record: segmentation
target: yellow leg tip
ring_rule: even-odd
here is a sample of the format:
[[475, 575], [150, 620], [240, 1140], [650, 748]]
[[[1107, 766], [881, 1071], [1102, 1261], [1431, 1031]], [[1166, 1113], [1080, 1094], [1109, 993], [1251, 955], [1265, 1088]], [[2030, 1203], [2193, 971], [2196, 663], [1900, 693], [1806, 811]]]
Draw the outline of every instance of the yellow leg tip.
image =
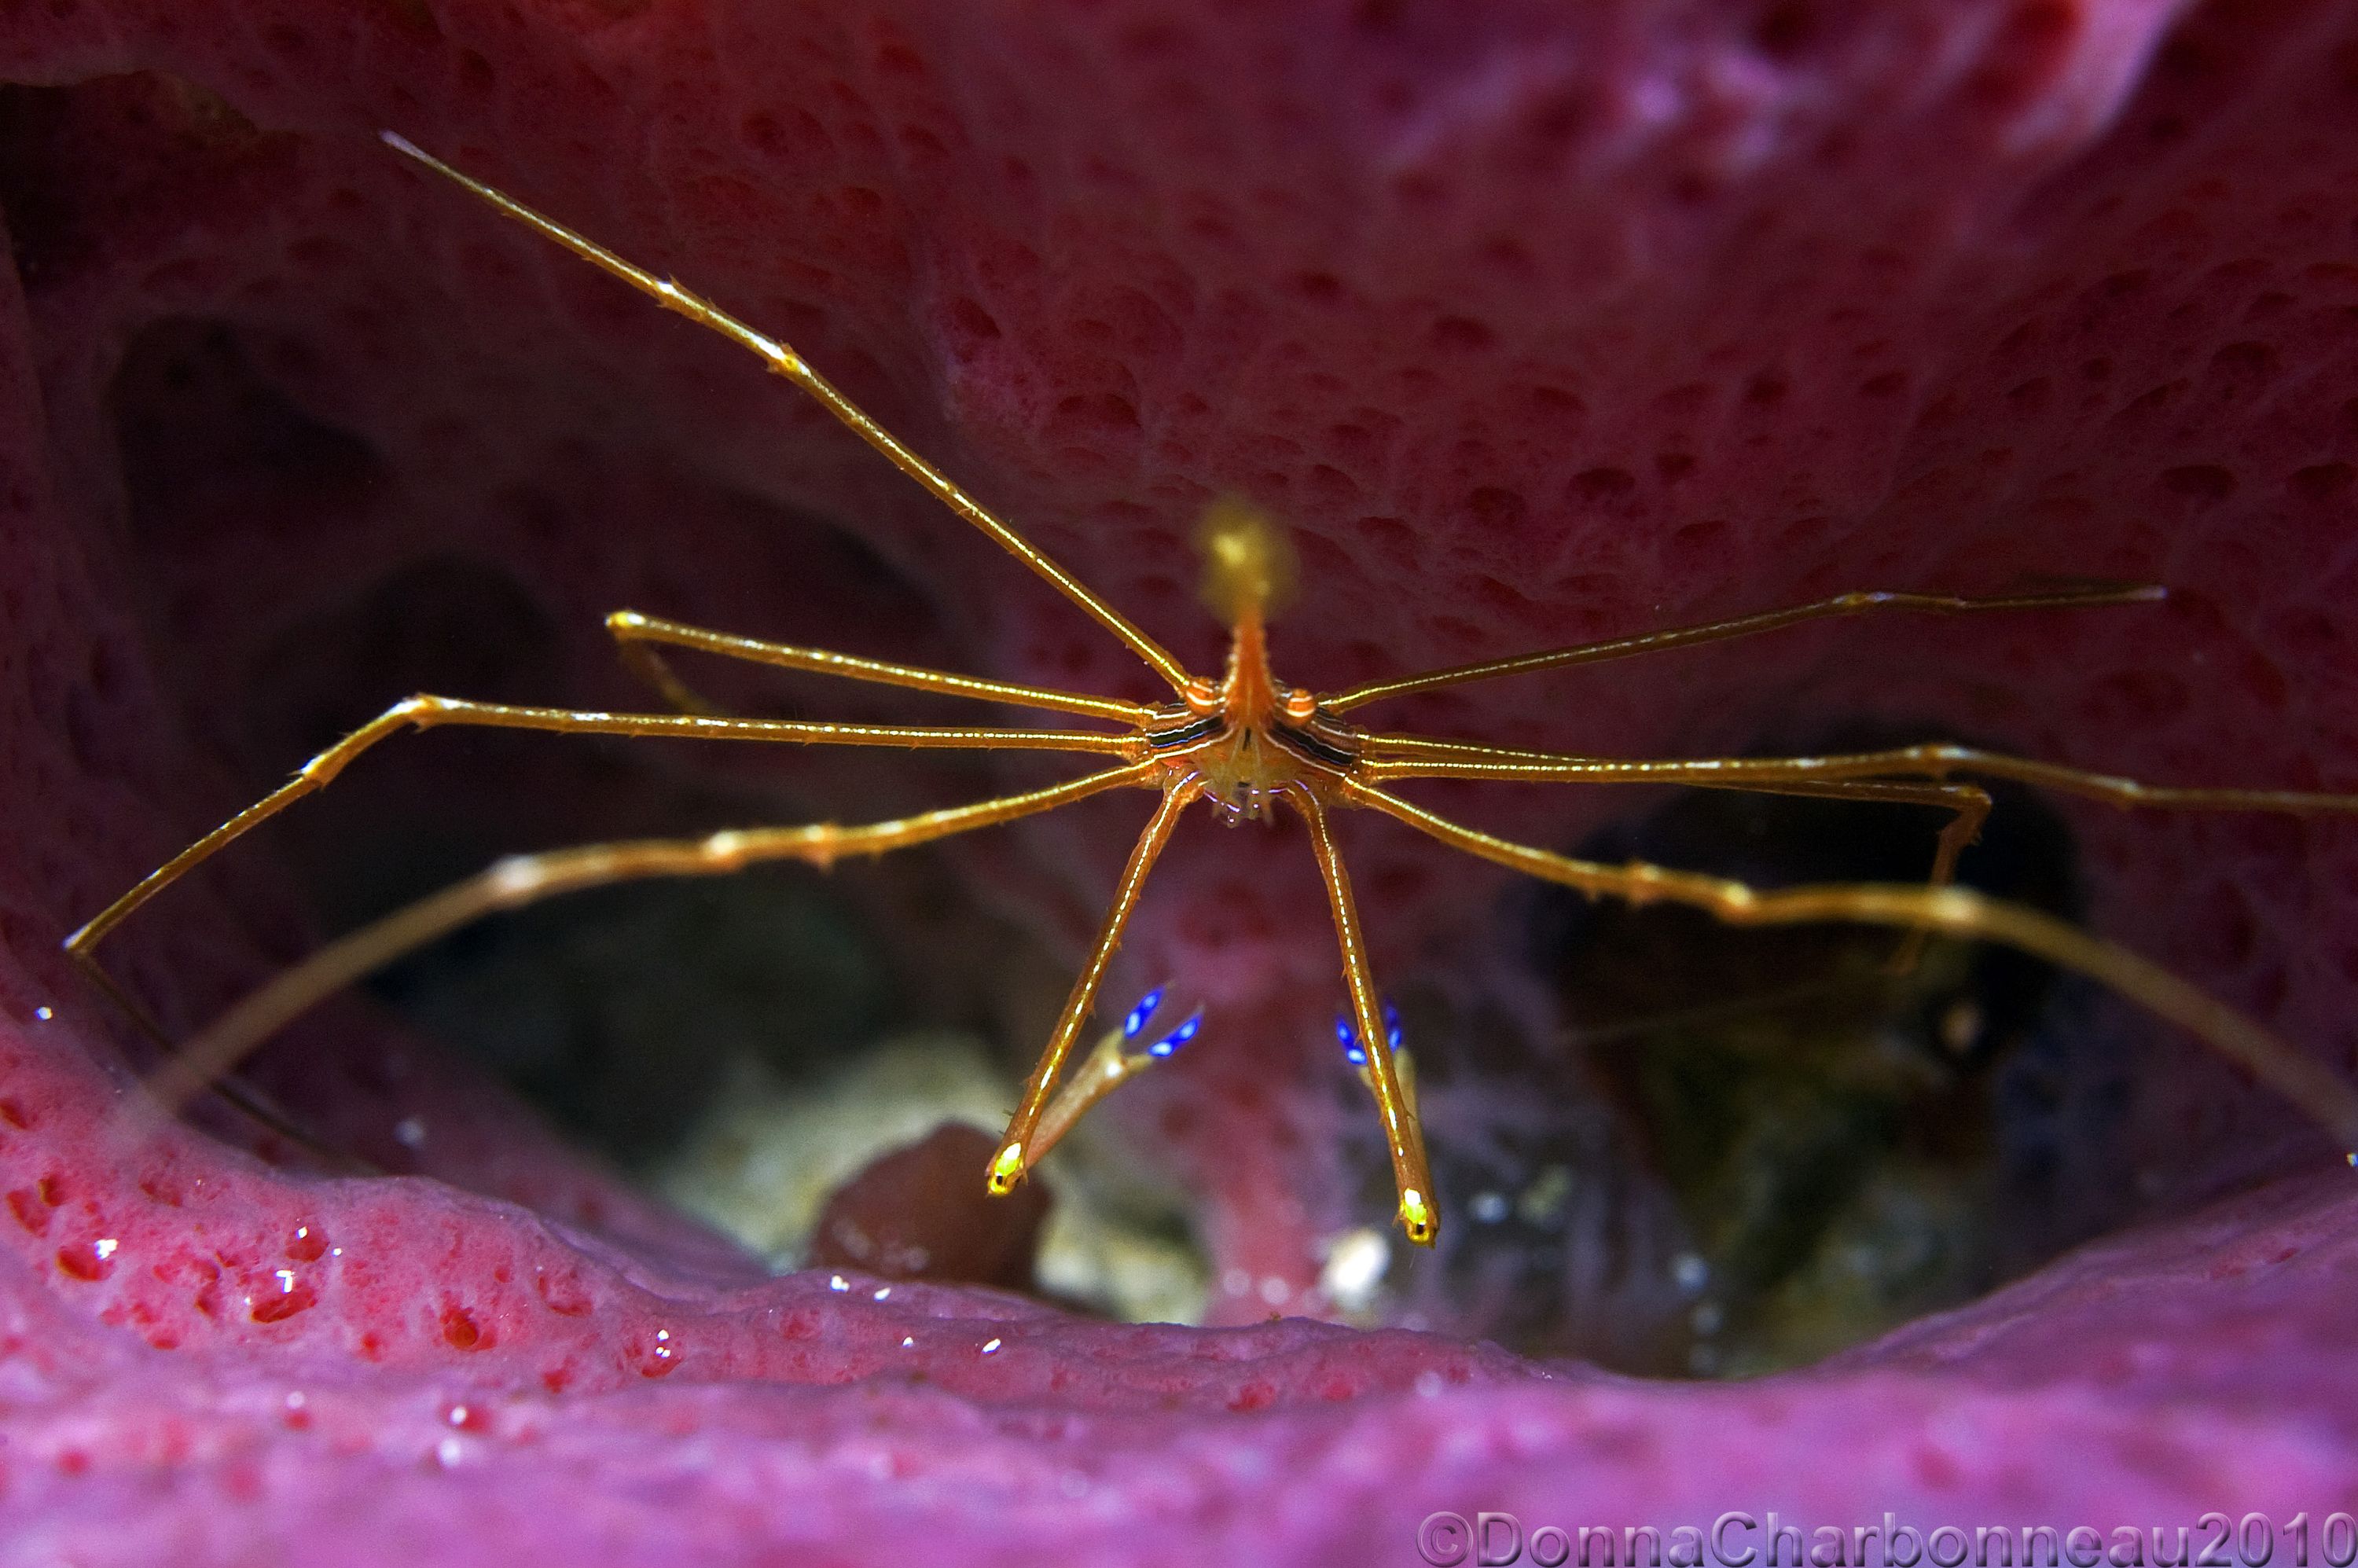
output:
[[1411, 1241], [1420, 1246], [1432, 1247], [1436, 1241], [1438, 1229], [1437, 1217], [1425, 1195], [1415, 1188], [1403, 1188], [1400, 1195], [1399, 1216], [1401, 1227]]
[[1002, 1148], [993, 1161], [987, 1173], [987, 1187], [991, 1195], [1006, 1195], [1022, 1180], [1026, 1173], [1023, 1146], [1019, 1142], [1011, 1142]]

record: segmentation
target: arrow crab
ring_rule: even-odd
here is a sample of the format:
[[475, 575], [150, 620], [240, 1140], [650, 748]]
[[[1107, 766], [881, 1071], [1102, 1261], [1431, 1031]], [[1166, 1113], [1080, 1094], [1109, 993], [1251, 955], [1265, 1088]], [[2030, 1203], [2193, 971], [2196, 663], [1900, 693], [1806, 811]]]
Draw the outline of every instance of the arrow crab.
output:
[[[479, 726], [564, 733], [920, 749], [1062, 752], [1098, 757], [1105, 766], [1067, 782], [873, 824], [743, 828], [693, 838], [622, 841], [516, 857], [336, 940], [240, 1002], [181, 1048], [151, 1084], [168, 1105], [211, 1085], [276, 1029], [333, 991], [473, 919], [575, 891], [633, 879], [718, 875], [766, 860], [833, 865], [1033, 816], [1109, 791], [1142, 788], [1156, 796], [1089, 953], [981, 1178], [994, 1194], [1011, 1191], [1093, 1104], [1194, 1034], [1195, 1019], [1140, 1049], [1135, 1028], [1111, 1033], [1076, 1072], [1066, 1069], [1150, 874], [1184, 810], [1199, 801], [1233, 823], [1296, 813], [1305, 824], [1331, 914], [1347, 1002], [1337, 1033], [1374, 1098], [1390, 1159], [1401, 1230], [1429, 1247], [1440, 1227], [1412, 1069], [1371, 973], [1360, 912], [1329, 821], [1337, 810], [1370, 809], [1449, 847], [1592, 897], [1688, 905], [1737, 926], [1854, 923], [1898, 931], [1894, 966], [1909, 966], [1932, 933], [2003, 944], [2093, 979], [2188, 1031], [2299, 1108], [2348, 1148], [2358, 1148], [2358, 1092], [2231, 1009], [2153, 963], [2044, 912], [1955, 884], [1956, 863], [1993, 806], [1978, 779], [2012, 781], [2123, 806], [2309, 814], [2358, 812], [2358, 795], [2155, 784], [1942, 741], [1812, 756], [1621, 761], [1366, 730], [1347, 716], [1388, 698], [1865, 614], [2057, 611], [2136, 605], [2163, 597], [2159, 587], [2100, 583], [1984, 596], [1868, 589], [1718, 622], [1467, 664], [1319, 693], [1281, 683], [1271, 664], [1270, 624], [1291, 588], [1294, 562], [1280, 526], [1239, 501], [1215, 504], [1200, 527], [1206, 605], [1231, 632], [1225, 672], [1195, 674], [1096, 592], [860, 410], [789, 346], [387, 132], [391, 146], [671, 309], [758, 357], [1126, 646], [1169, 690], [1152, 702], [1025, 686], [755, 639], [621, 611], [607, 621], [623, 655], [677, 711], [623, 713], [497, 704], [426, 694], [405, 699], [310, 760], [291, 781], [183, 850], [75, 933], [66, 946], [103, 986], [122, 995], [94, 960], [98, 943], [148, 900], [260, 823], [329, 783], [364, 751], [404, 729]], [[1837, 882], [1774, 888], [1639, 861], [1607, 864], [1504, 839], [1435, 814], [1390, 787], [1421, 779], [1655, 784], [1937, 807], [1949, 812], [1922, 885]], [[739, 718], [707, 703], [664, 663], [669, 649], [1065, 715], [1096, 729], [890, 726]]]

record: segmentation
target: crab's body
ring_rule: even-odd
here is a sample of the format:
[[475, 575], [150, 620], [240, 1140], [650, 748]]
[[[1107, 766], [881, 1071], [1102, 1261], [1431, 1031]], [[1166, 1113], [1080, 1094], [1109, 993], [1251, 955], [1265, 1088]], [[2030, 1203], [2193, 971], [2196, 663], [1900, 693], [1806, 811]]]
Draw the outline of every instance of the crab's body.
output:
[[1152, 754], [1166, 769], [1172, 787], [1193, 786], [1229, 821], [1270, 820], [1280, 798], [1306, 795], [1331, 805], [1359, 758], [1365, 733], [1321, 708], [1313, 695], [1299, 687], [1276, 696], [1266, 667], [1265, 641], [1258, 623], [1238, 628], [1228, 676], [1197, 701], [1162, 708], [1144, 735]]

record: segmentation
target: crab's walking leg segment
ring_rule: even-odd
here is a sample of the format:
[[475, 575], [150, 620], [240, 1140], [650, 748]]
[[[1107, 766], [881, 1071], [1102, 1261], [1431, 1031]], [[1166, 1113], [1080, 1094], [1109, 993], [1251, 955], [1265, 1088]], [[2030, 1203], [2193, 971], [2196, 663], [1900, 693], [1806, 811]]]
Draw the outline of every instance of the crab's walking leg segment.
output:
[[[506, 703], [471, 703], [463, 697], [406, 697], [308, 762], [289, 780], [172, 857], [66, 940], [66, 952], [93, 972], [91, 949], [141, 905], [305, 795], [322, 789], [366, 750], [406, 729], [437, 729], [444, 724], [470, 724], [489, 729], [532, 729], [571, 736], [673, 736], [689, 741], [768, 741], [793, 745], [897, 745], [916, 750], [1047, 750], [1051, 752], [1123, 754], [1138, 748], [1124, 736], [1041, 729], [927, 729], [892, 724], [806, 724], [796, 719], [709, 719], [702, 715], [632, 715], [561, 708], [514, 708]], [[104, 976], [93, 976], [111, 991], [114, 985]]]
[[649, 877], [723, 875], [757, 863], [798, 860], [826, 868], [849, 856], [880, 854], [1050, 810], [1113, 788], [1149, 783], [1160, 765], [1149, 762], [1121, 766], [1047, 788], [871, 825], [841, 827], [833, 824], [724, 831], [699, 838], [623, 841], [507, 858], [479, 874], [339, 938], [254, 992], [193, 1039], [149, 1081], [157, 1098], [175, 1109], [279, 1028], [329, 994], [475, 918], [581, 890]]
[[1445, 844], [1513, 870], [1586, 892], [1640, 903], [1664, 900], [1697, 906], [1733, 925], [1779, 925], [1847, 922], [1928, 929], [1961, 937], [2001, 943], [2093, 979], [2199, 1037], [2223, 1057], [2282, 1096], [2331, 1133], [2344, 1150], [2358, 1151], [2358, 1091], [2233, 1010], [2152, 962], [2037, 910], [1955, 887], [1935, 889], [1865, 883], [1803, 886], [1765, 892], [1729, 880], [1635, 862], [1617, 867], [1585, 861], [1505, 840], [1441, 817], [1377, 787], [1347, 780], [1339, 786], [1351, 799], [1393, 816]]
[[1001, 682], [722, 633], [622, 610], [607, 616], [607, 626], [635, 669], [671, 701], [690, 712], [708, 712], [711, 707], [680, 683], [655, 652], [655, 644], [687, 648], [736, 660], [907, 688], [1087, 716], [1136, 727], [1153, 718], [1155, 709], [1137, 703]]
[[488, 704], [422, 694], [405, 699], [308, 761], [288, 783], [222, 825], [157, 869], [66, 940], [66, 950], [107, 991], [120, 998], [122, 990], [98, 968], [92, 950], [114, 927], [192, 869], [293, 803], [330, 784], [357, 755], [403, 730], [459, 725], [570, 733], [941, 749], [1039, 749], [1127, 755], [1137, 749], [1129, 738], [1087, 732], [1016, 730], [942, 729], [726, 719], [689, 715], [639, 715]]
[[659, 278], [612, 252], [429, 155], [390, 130], [379, 133], [388, 146], [459, 184], [498, 211], [654, 299], [658, 304], [747, 349], [803, 391], [952, 511], [1020, 560], [1139, 655], [1177, 692], [1186, 691], [1188, 674], [1171, 654], [1076, 578], [903, 444], [820, 376], [788, 345], [758, 331], [670, 280]]
[[1933, 888], [1951, 884], [1961, 852], [1975, 841], [1995, 804], [1986, 791], [1974, 784], [1949, 783], [1922, 784], [1873, 780], [1846, 780], [1727, 785], [1707, 784], [1704, 787], [1730, 787], [1747, 792], [1805, 797], [1917, 805], [1946, 810], [1952, 815], [1938, 834], [1933, 864], [1927, 880]]
[[1413, 676], [1365, 684], [1323, 699], [1325, 708], [1336, 713], [1384, 698], [1491, 678], [1617, 658], [1759, 633], [1813, 620], [1892, 610], [1938, 613], [2103, 607], [2158, 601], [2167, 594], [2158, 586], [2104, 583], [2040, 594], [1976, 597], [1860, 589], [1808, 604], [1723, 621], [1444, 668]]
[[1023, 1142], [1025, 1168], [1039, 1162], [1076, 1125], [1085, 1113], [1130, 1077], [1154, 1065], [1153, 1058], [1125, 1051], [1120, 1029], [1107, 1032], [1055, 1095]]
[[[1895, 779], [1911, 776], [1940, 780], [1962, 773], [2028, 784], [2122, 807], [2320, 814], [2358, 812], [2358, 794], [2158, 785], [1942, 741], [1866, 752], [1807, 757], [1625, 761], [1524, 751], [1414, 736], [1370, 736], [1356, 776], [1368, 784], [1423, 777], [1606, 784], [1645, 783], [1945, 805], [1957, 814], [1941, 835], [1930, 886], [1950, 884], [1958, 857], [1975, 838], [1991, 807], [1987, 793], [1971, 785], [1903, 784]], [[1920, 958], [1930, 928], [1918, 928], [1892, 958], [1893, 970], [1905, 972]], [[1913, 792], [1942, 792], [1943, 799]]]
[[1874, 752], [1805, 757], [1627, 761], [1518, 750], [1416, 737], [1369, 736], [1357, 776], [1371, 782], [1433, 778], [1606, 783], [1645, 783], [1734, 787], [1912, 776], [1940, 779], [1957, 773], [2012, 780], [2121, 806], [2186, 810], [2265, 811], [2300, 814], [2358, 812], [2358, 794], [2160, 785], [1942, 741]]
[[1166, 783], [1159, 807], [1135, 845], [1102, 925], [1094, 950], [1075, 982], [1063, 1011], [1030, 1076], [1001, 1145], [985, 1173], [989, 1192], [1004, 1195], [1022, 1179], [1042, 1151], [1033, 1146], [1034, 1131], [1046, 1109], [1071, 1045], [1090, 1014], [1098, 992], [1152, 866], [1167, 844], [1183, 809], [1201, 793], [1201, 784], [1191, 778]]
[[[1774, 784], [1704, 785], [1793, 796], [1928, 806], [1944, 809], [1952, 814], [1937, 837], [1934, 858], [1926, 886], [1936, 888], [1952, 885], [1962, 851], [1975, 841], [1995, 804], [1987, 792], [1976, 785], [1952, 783], [1910, 783], [1867, 780], [1845, 780]], [[1904, 975], [1917, 967], [1931, 932], [1920, 925], [1904, 938], [1888, 962], [1888, 972]]]
[[[305, 1150], [330, 1168], [355, 1174], [381, 1173], [364, 1161], [336, 1149], [305, 1129], [257, 1091], [225, 1080], [210, 1086], [220, 1098], [265, 1130]], [[119, 985], [86, 948], [71, 951], [71, 957], [94, 987], [140, 1032], [168, 1055], [176, 1048], [170, 1035], [146, 1007]]]
[[1356, 1031], [1365, 1045], [1368, 1080], [1376, 1099], [1394, 1171], [1401, 1226], [1412, 1242], [1431, 1247], [1438, 1236], [1438, 1215], [1417, 1113], [1399, 1079], [1371, 972], [1353, 893], [1322, 806], [1307, 789], [1286, 792], [1308, 823], [1314, 854], [1328, 893]]
[[[98, 961], [95, 947], [111, 931], [157, 895], [260, 824], [327, 784], [363, 752], [403, 730], [457, 725], [580, 733], [715, 739], [808, 744], [843, 744], [967, 749], [1037, 748], [1121, 754], [1130, 747], [1120, 737], [1038, 730], [936, 730], [663, 715], [632, 715], [488, 704], [423, 695], [405, 699], [313, 758], [286, 785], [233, 816], [158, 868], [67, 939], [64, 947], [92, 982], [160, 1041], [167, 1037]], [[168, 1065], [166, 1073], [178, 1072], [186, 1086], [176, 1089], [176, 1106], [220, 1071], [185, 1072]], [[327, 959], [325, 952], [256, 996], [274, 994]], [[297, 1005], [297, 1011], [343, 982], [337, 979]], [[371, 961], [361, 972], [407, 948], [406, 945]], [[250, 1040], [231, 1052], [232, 1060], [250, 1046]]]

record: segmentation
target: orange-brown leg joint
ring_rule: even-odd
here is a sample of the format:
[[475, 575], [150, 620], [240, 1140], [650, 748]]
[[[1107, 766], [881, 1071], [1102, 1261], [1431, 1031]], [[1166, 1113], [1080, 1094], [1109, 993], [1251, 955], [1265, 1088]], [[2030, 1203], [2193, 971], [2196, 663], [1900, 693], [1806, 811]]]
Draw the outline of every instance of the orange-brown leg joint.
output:
[[1394, 1170], [1400, 1224], [1412, 1243], [1430, 1247], [1437, 1240], [1439, 1219], [1418, 1116], [1401, 1083], [1390, 1051], [1352, 892], [1322, 806], [1307, 790], [1288, 791], [1308, 824], [1316, 858], [1327, 890], [1356, 1029], [1366, 1048], [1369, 1076]]
[[1090, 957], [1074, 985], [1062, 1013], [1025, 1087], [1023, 1098], [1010, 1122], [1002, 1144], [985, 1171], [988, 1192], [1004, 1196], [1024, 1177], [1034, 1156], [1032, 1136], [1055, 1090], [1066, 1055], [1092, 1011], [1095, 999], [1150, 871], [1174, 830], [1179, 813], [1200, 794], [1200, 785], [1190, 780], [1168, 784], [1157, 811], [1134, 847]]

